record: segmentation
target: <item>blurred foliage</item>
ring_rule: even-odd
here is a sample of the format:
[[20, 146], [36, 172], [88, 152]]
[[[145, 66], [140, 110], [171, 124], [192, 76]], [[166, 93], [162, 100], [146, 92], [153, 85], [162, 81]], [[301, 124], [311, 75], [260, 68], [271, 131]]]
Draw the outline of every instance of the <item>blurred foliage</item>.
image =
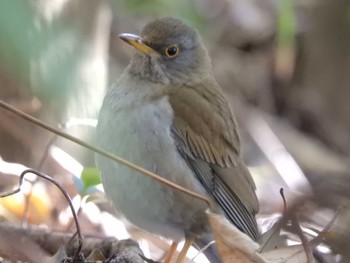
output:
[[41, 9], [40, 2], [34, 2], [18, 0], [5, 1], [0, 1], [0, 59], [5, 62], [1, 65], [8, 67], [8, 72], [15, 74], [14, 77], [24, 84], [22, 88], [29, 91], [40, 99], [50, 104], [54, 101], [59, 107], [65, 106], [69, 97], [75, 89], [79, 80], [79, 67], [82, 58], [87, 50], [83, 48], [84, 38], [87, 36], [81, 27], [75, 26], [81, 21], [70, 19], [62, 19], [58, 18], [53, 14], [48, 15]]
[[26, 1], [16, 0], [11, 1], [0, 1], [0, 59], [5, 62], [4, 64], [12, 68], [11, 71], [18, 74], [23, 75], [23, 66], [27, 71], [29, 66], [28, 63], [31, 56], [38, 53], [42, 45], [42, 41], [37, 41], [38, 43], [30, 41], [31, 40], [30, 31], [34, 24], [32, 11]]
[[294, 41], [296, 30], [296, 25], [295, 12], [294, 5], [292, 0], [280, 0], [279, 3], [278, 22], [277, 33], [278, 39], [278, 43], [284, 45], [288, 45], [292, 42]]
[[154, 15], [161, 16], [174, 16], [186, 21], [196, 27], [200, 28], [203, 24], [204, 20], [202, 15], [198, 13], [193, 1], [183, 0], [174, 1], [160, 0], [132, 0], [116, 1], [110, 0], [110, 3], [113, 8], [121, 8], [127, 12], [133, 13], [131, 15], [140, 14], [143, 16], [150, 16]]

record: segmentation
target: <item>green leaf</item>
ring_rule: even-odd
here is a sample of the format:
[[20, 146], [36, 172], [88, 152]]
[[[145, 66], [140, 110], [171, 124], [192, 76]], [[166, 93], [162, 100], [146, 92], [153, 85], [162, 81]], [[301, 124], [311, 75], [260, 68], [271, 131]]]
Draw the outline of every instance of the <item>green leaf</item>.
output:
[[85, 167], [82, 172], [81, 176], [81, 180], [82, 180], [84, 184], [84, 188], [86, 189], [92, 186], [95, 186], [101, 183], [101, 181], [99, 173], [96, 167]]

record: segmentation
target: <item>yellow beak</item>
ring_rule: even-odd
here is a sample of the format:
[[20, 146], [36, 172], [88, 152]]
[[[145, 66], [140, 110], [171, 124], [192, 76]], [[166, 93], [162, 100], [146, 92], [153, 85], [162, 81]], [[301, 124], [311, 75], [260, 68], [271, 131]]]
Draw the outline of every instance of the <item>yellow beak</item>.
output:
[[143, 42], [141, 37], [137, 35], [126, 33], [121, 33], [123, 34], [119, 34], [119, 38], [134, 47], [138, 50], [148, 55], [156, 54], [158, 55], [159, 53], [144, 43]]

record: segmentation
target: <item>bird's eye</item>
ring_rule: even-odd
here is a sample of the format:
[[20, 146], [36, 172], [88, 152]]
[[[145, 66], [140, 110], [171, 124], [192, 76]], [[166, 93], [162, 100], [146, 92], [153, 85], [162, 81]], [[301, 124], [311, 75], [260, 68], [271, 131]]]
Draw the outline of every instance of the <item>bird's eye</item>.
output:
[[179, 50], [178, 46], [176, 45], [172, 45], [168, 47], [167, 47], [165, 51], [166, 56], [170, 58], [174, 57], [178, 54]]

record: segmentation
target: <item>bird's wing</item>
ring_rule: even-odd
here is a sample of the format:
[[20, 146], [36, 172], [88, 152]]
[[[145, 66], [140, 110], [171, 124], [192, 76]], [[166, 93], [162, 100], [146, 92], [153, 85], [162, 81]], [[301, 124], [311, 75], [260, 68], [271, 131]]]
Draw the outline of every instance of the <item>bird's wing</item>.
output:
[[173, 88], [169, 100], [175, 114], [174, 119], [174, 132], [181, 138], [183, 138], [183, 142], [189, 154], [207, 161], [207, 162], [218, 165], [222, 167], [229, 167], [234, 164], [237, 157], [240, 153], [240, 144], [237, 132], [236, 122], [225, 99], [220, 87], [219, 87], [214, 80], [205, 85], [184, 86]]
[[258, 203], [255, 192], [255, 187], [254, 182], [249, 172], [240, 159], [240, 145], [236, 122], [222, 91], [216, 82], [212, 81], [207, 84], [203, 84], [194, 86], [184, 86], [173, 89], [169, 96], [169, 100], [174, 112], [174, 117], [172, 129], [172, 133], [180, 153], [187, 162], [194, 172], [198, 179], [204, 186], [208, 192], [212, 194], [223, 210], [228, 218], [239, 228], [256, 240], [258, 233], [255, 216], [258, 211]]

